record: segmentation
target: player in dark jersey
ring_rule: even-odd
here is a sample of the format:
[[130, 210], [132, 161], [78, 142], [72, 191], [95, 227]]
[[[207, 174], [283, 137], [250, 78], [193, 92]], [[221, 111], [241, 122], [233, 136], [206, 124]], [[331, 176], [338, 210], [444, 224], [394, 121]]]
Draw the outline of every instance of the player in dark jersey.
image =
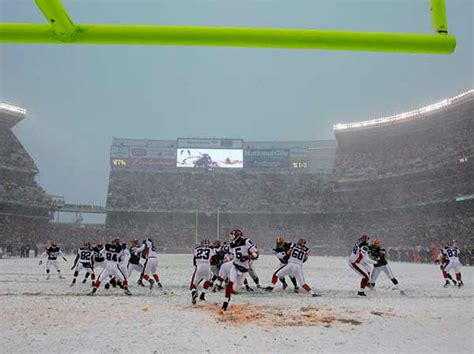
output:
[[[86, 274], [91, 274], [92, 284], [95, 280], [94, 265], [94, 252], [91, 246], [90, 242], [84, 242], [83, 247], [80, 248], [74, 261], [74, 264], [71, 270], [75, 270], [74, 272], [74, 276], [72, 281], [71, 286], [74, 286], [78, 275], [81, 270], [86, 270]], [[84, 278], [83, 282], [84, 284], [88, 278]]]
[[105, 246], [101, 253], [105, 258], [106, 265], [104, 269], [100, 274], [90, 294], [92, 295], [95, 294], [101, 283], [110, 276], [120, 281], [126, 295], [132, 295], [128, 288], [127, 276], [122, 270], [119, 266], [120, 258], [124, 253], [122, 243], [119, 238], [114, 238], [111, 243], [105, 245]]
[[[50, 278], [50, 269], [53, 265], [57, 271], [59, 278], [60, 279], [64, 279], [61, 274], [58, 263], [57, 259], [58, 257], [62, 257], [65, 262], [67, 262], [67, 260], [64, 255], [57, 243], [57, 242], [53, 240], [53, 241], [50, 242], [50, 246], [47, 248], [45, 250], [41, 256], [41, 258], [43, 258], [47, 257], [46, 270], [47, 276], [47, 280], [51, 279]], [[42, 263], [42, 260], [40, 260], [39, 265], [43, 264]]]
[[369, 254], [370, 258], [376, 261], [372, 272], [370, 278], [368, 285], [369, 288], [375, 288], [375, 283], [381, 271], [383, 271], [392, 282], [396, 288], [398, 284], [398, 280], [394, 276], [390, 267], [386, 259], [386, 251], [381, 245], [381, 241], [377, 239], [374, 239], [369, 247]]
[[[289, 252], [292, 247], [292, 242], [286, 242], [283, 236], [279, 236], [276, 240], [276, 244], [273, 252], [280, 261], [280, 267], [288, 263], [288, 259], [290, 258]], [[294, 287], [294, 292], [299, 293], [299, 288], [296, 279], [293, 275], [289, 275], [290, 279]], [[287, 289], [288, 285], [284, 277], [282, 277], [279, 279], [283, 286], [283, 289]]]
[[138, 285], [145, 286], [145, 284], [143, 284], [143, 274], [144, 268], [142, 264], [140, 263], [141, 257], [141, 252], [138, 251], [139, 247], [137, 238], [131, 241], [130, 252], [130, 256], [128, 262], [127, 270], [129, 279], [133, 271], [137, 271], [140, 275], [140, 276], [137, 282]]

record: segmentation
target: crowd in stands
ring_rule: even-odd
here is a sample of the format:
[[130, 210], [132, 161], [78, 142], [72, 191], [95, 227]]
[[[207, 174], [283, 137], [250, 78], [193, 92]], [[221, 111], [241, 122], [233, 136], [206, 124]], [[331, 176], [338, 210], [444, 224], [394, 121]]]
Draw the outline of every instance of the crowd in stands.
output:
[[263, 209], [273, 211], [309, 212], [320, 209], [322, 193], [328, 183], [327, 176], [298, 173], [248, 173], [244, 171], [226, 171], [210, 173], [203, 171], [194, 172], [178, 170], [171, 172], [154, 172], [119, 170], [112, 170], [110, 174], [107, 207], [114, 210], [159, 211], [167, 211], [214, 210], [218, 208], [224, 211], [257, 211]]
[[23, 169], [32, 170], [36, 169], [36, 167], [33, 160], [16, 137], [11, 130], [7, 128], [0, 125], [0, 167], [7, 167], [10, 169]]
[[338, 179], [373, 178], [384, 176], [401, 175], [435, 168], [448, 165], [453, 165], [465, 159], [474, 159], [474, 119], [474, 94], [464, 101], [455, 106], [436, 113], [431, 113], [429, 118], [416, 120], [407, 124], [370, 128], [358, 133], [340, 133], [335, 135], [338, 140], [338, 148], [333, 175]]

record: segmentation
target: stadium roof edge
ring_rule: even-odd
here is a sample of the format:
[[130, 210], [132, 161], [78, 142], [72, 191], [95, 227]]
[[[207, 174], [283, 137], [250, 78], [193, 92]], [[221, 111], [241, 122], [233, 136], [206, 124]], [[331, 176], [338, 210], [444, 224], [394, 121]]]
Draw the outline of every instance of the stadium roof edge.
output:
[[341, 123], [333, 125], [333, 129], [334, 133], [337, 133], [354, 129], [360, 129], [383, 125], [401, 121], [407, 121], [426, 114], [439, 110], [457, 102], [474, 97], [474, 88], [457, 95], [427, 106], [417, 109], [395, 115], [372, 119], [353, 123]]
[[16, 106], [4, 102], [0, 102], [0, 124], [6, 125], [10, 129], [12, 128], [26, 117], [26, 109]]

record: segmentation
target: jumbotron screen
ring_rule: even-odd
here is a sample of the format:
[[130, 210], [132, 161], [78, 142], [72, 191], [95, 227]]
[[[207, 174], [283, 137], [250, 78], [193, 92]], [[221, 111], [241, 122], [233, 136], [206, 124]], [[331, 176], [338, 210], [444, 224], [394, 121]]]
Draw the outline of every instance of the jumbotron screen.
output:
[[233, 149], [232, 150], [226, 149], [193, 149], [181, 148], [177, 150], [177, 167], [200, 168], [243, 168], [243, 150]]

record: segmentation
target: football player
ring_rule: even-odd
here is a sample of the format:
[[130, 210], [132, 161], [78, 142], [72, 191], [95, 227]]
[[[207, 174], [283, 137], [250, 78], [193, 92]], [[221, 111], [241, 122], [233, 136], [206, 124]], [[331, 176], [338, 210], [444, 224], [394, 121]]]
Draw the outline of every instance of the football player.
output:
[[[74, 268], [74, 276], [72, 282], [69, 286], [74, 286], [76, 283], [77, 277], [80, 271], [84, 269], [88, 274], [92, 274], [91, 275], [92, 284], [95, 280], [94, 265], [94, 252], [91, 247], [91, 243], [87, 241], [88, 242], [84, 242], [83, 246], [78, 250], [76, 258], [75, 258], [73, 267], [70, 269], [73, 270]], [[83, 282], [84, 284], [88, 278], [84, 278]]]
[[356, 242], [349, 257], [349, 265], [356, 273], [362, 277], [358, 294], [360, 296], [366, 296], [364, 291], [370, 280], [370, 268], [369, 264], [376, 264], [377, 262], [373, 260], [369, 257], [369, 247], [368, 249], [369, 235], [362, 235]]
[[162, 288], [162, 284], [160, 283], [158, 274], [157, 273], [157, 267], [158, 263], [157, 256], [157, 249], [152, 239], [148, 238], [144, 240], [142, 246], [138, 247], [136, 250], [137, 253], [145, 252], [145, 256], [146, 258], [143, 275], [143, 278], [149, 282], [150, 291], [152, 290], [155, 282], [159, 288]]
[[267, 291], [273, 291], [275, 285], [279, 279], [283, 278], [288, 275], [295, 277], [297, 281], [313, 298], [318, 296], [305, 281], [302, 265], [306, 262], [309, 256], [309, 250], [306, 246], [306, 239], [300, 239], [297, 244], [293, 244], [289, 251], [289, 255], [288, 262], [281, 267], [274, 273], [271, 281], [273, 285], [266, 288]]
[[[462, 287], [464, 285], [462, 280], [462, 276], [460, 271], [461, 263], [459, 259], [460, 252], [457, 246], [452, 242], [447, 242], [445, 247], [443, 248], [441, 253], [444, 260], [442, 267], [443, 275], [445, 279], [445, 283], [444, 287], [448, 287], [450, 285], [448, 279], [451, 279], [454, 285], [456, 285], [456, 282], [458, 287]], [[451, 277], [450, 272], [452, 271], [455, 273], [456, 281]]]
[[104, 249], [102, 250], [102, 254], [105, 258], [106, 263], [105, 267], [100, 274], [90, 294], [92, 295], [95, 294], [101, 283], [106, 279], [110, 277], [118, 279], [121, 283], [123, 288], [126, 295], [132, 295], [128, 288], [128, 283], [126, 274], [121, 270], [118, 263], [120, 259], [124, 252], [123, 250], [123, 246], [119, 238], [114, 238], [110, 243], [105, 245]]
[[130, 251], [130, 255], [127, 268], [129, 279], [133, 271], [136, 271], [140, 273], [140, 276], [137, 282], [138, 285], [144, 286], [143, 282], [142, 281], [143, 277], [142, 273], [144, 268], [142, 264], [140, 264], [141, 257], [139, 252], [136, 250], [139, 248], [138, 244], [138, 240], [135, 239], [131, 241]]
[[[43, 254], [39, 258], [43, 258], [47, 257], [46, 267], [47, 279], [48, 281], [50, 278], [50, 269], [53, 265], [57, 272], [60, 279], [64, 279], [59, 268], [57, 257], [62, 257], [65, 262], [68, 262], [60, 247], [58, 245], [56, 240], [52, 240], [49, 247], [44, 250]], [[39, 265], [42, 265], [43, 261], [39, 260]]]
[[394, 276], [392, 271], [385, 257], [386, 253], [385, 249], [381, 247], [381, 241], [375, 238], [369, 248], [370, 257], [377, 262], [374, 266], [370, 279], [368, 286], [370, 288], [375, 288], [375, 283], [381, 271], [383, 271], [386, 275], [392, 282], [397, 289], [398, 285], [398, 280]]
[[198, 296], [197, 285], [202, 281], [204, 281], [203, 290], [199, 296], [200, 301], [205, 301], [205, 292], [210, 285], [210, 281], [212, 274], [210, 262], [213, 255], [214, 255], [215, 249], [211, 247], [209, 240], [206, 239], [201, 241], [201, 245], [196, 247], [194, 251], [193, 263], [195, 268], [191, 281], [190, 287], [192, 302], [192, 304], [196, 304], [196, 300]]
[[[289, 256], [289, 251], [292, 246], [292, 242], [286, 242], [283, 236], [278, 236], [276, 239], [276, 246], [273, 250], [273, 252], [280, 262], [280, 268], [288, 263]], [[299, 292], [299, 288], [295, 277], [290, 274], [290, 279], [294, 287], [294, 291], [297, 293]], [[284, 277], [279, 278], [279, 279], [283, 286], [283, 289], [287, 289], [288, 285]]]
[[242, 231], [239, 229], [235, 229], [230, 232], [229, 238], [231, 242], [230, 246], [233, 257], [232, 265], [229, 274], [229, 280], [226, 287], [225, 294], [225, 300], [223, 303], [222, 310], [226, 312], [232, 295], [243, 285], [249, 271], [251, 260], [257, 258], [257, 250], [254, 244], [250, 239], [244, 238]]

